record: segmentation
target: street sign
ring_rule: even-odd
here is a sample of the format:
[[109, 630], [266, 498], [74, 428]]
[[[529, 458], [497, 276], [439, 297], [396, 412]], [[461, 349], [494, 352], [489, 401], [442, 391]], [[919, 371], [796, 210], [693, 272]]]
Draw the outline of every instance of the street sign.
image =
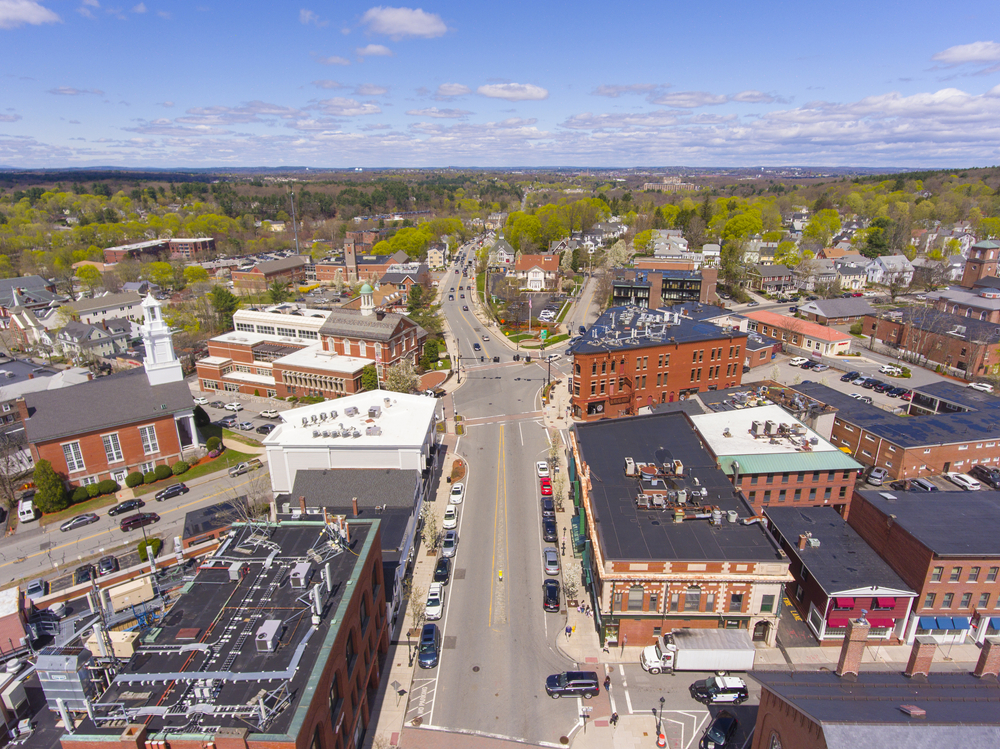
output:
[[544, 328], [541, 332], [540, 336], [543, 341], [547, 339], [548, 335], [548, 330]]

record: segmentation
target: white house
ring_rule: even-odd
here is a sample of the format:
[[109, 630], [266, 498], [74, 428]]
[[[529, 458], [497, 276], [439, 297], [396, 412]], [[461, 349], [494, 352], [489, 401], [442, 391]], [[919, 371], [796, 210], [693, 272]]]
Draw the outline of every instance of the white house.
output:
[[907, 286], [912, 282], [914, 267], [904, 255], [889, 255], [877, 257], [869, 263], [866, 270], [869, 284], [880, 284], [897, 283]]

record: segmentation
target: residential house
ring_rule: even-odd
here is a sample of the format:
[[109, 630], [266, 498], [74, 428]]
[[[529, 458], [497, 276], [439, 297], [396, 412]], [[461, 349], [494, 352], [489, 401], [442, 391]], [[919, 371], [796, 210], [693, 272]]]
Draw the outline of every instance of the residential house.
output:
[[233, 282], [235, 288], [263, 291], [275, 283], [283, 284], [300, 283], [304, 281], [306, 276], [305, 268], [309, 260], [303, 256], [292, 256], [285, 258], [257, 263], [252, 267], [245, 270], [234, 270], [231, 274]]
[[442, 242], [437, 242], [430, 244], [427, 250], [427, 267], [434, 269], [442, 269], [446, 267], [449, 257], [448, 248], [446, 244]]
[[531, 291], [540, 291], [553, 289], [557, 287], [559, 268], [559, 258], [551, 255], [520, 255], [515, 262], [515, 275], [521, 287]]
[[[582, 555], [583, 581], [602, 641], [610, 646], [645, 643], [675, 629], [732, 629], [745, 631], [748, 640], [774, 643], [783, 584], [790, 581], [787, 562], [771, 537], [757, 521], [747, 522], [754, 514], [702, 446], [685, 413], [671, 412], [576, 424], [570, 432], [570, 456], [567, 474], [578, 515], [573, 520], [575, 550]], [[717, 512], [716, 519], [702, 509], [708, 506]]]
[[144, 322], [141, 328], [145, 349], [144, 367], [58, 389], [29, 394], [18, 402], [34, 461], [45, 458], [70, 485], [86, 485], [110, 478], [123, 485], [125, 477], [132, 472], [147, 472], [159, 465], [169, 466], [186, 457], [199, 445], [200, 437], [195, 427], [191, 395], [174, 351], [169, 328], [163, 320], [159, 302], [148, 295], [143, 302]]
[[72, 368], [59, 370], [37, 365], [30, 360], [12, 358], [0, 364], [0, 426], [7, 430], [21, 420], [21, 413], [17, 404], [18, 398], [26, 398], [29, 394], [49, 390], [54, 390], [92, 380], [93, 376], [89, 369], [81, 368]]
[[867, 283], [867, 262], [858, 262], [844, 258], [833, 261], [836, 268], [841, 290], [845, 291], [858, 292], [864, 289]]
[[10, 332], [13, 349], [22, 352], [27, 352], [37, 347], [50, 350], [54, 343], [54, 337], [31, 309], [15, 306], [10, 314], [8, 328]]
[[805, 261], [800, 265], [797, 271], [799, 278], [799, 288], [805, 291], [813, 291], [822, 287], [830, 288], [836, 285], [840, 277], [834, 260], [814, 259]]
[[755, 264], [769, 265], [773, 264], [778, 242], [765, 242], [758, 235], [750, 240], [747, 244], [743, 254], [744, 263]]
[[703, 268], [699, 271], [677, 270], [655, 270], [616, 268], [609, 271], [613, 274], [612, 289], [612, 304], [616, 306], [631, 305], [653, 309], [679, 303], [693, 302], [710, 303], [716, 301], [717, 268]]
[[927, 257], [918, 257], [910, 262], [914, 267], [912, 286], [930, 289], [942, 284], [952, 284], [961, 280], [964, 272], [966, 260], [961, 255], [955, 254], [941, 260], [933, 260]]
[[904, 288], [909, 286], [913, 279], [914, 267], [904, 255], [886, 255], [877, 257], [870, 262], [867, 268], [868, 283], [882, 285], [893, 285]]
[[73, 321], [68, 322], [55, 336], [54, 345], [65, 355], [72, 358], [94, 359], [112, 357], [127, 350], [130, 346], [133, 339], [131, 320], [109, 318], [96, 325]]
[[783, 265], [757, 263], [749, 268], [748, 277], [751, 289], [764, 293], [780, 293], [788, 289], [794, 288], [796, 284], [796, 276], [793, 270]]
[[849, 524], [881, 556], [917, 595], [907, 622], [904, 638], [908, 643], [922, 635], [932, 637], [937, 643], [961, 643], [970, 636], [980, 643], [985, 637], [1000, 635], [1000, 538], [988, 529], [1000, 527], [1000, 493], [994, 491], [956, 492], [900, 492], [856, 491]]
[[36, 275], [11, 278], [0, 279], [0, 328], [5, 329], [9, 327], [11, 314], [19, 309], [30, 309], [39, 317], [71, 300], [67, 296], [58, 294], [54, 283]]
[[868, 300], [862, 297], [848, 297], [846, 298], [818, 299], [799, 304], [797, 313], [806, 319], [825, 325], [836, 325], [853, 323], [875, 313]]
[[843, 333], [821, 324], [764, 310], [755, 310], [742, 313], [750, 320], [749, 329], [782, 341], [783, 345], [804, 349], [815, 357], [845, 354], [849, 351], [852, 338], [849, 334]]
[[787, 586], [786, 595], [816, 638], [822, 643], [845, 640], [849, 620], [865, 617], [869, 624], [867, 638], [895, 642], [903, 641], [917, 595], [903, 580], [836, 511], [828, 507], [777, 507], [773, 505], [762, 510], [772, 533], [789, 558], [789, 570], [795, 580]]
[[81, 323], [93, 325], [99, 325], [103, 322], [113, 319], [123, 319], [138, 321], [142, 316], [142, 297], [138, 291], [125, 291], [121, 293], [107, 293], [90, 298], [85, 298], [71, 302], [67, 306], [74, 310], [74, 317]]
[[405, 264], [391, 265], [379, 281], [381, 287], [388, 287], [407, 296], [414, 285], [430, 286], [430, 273], [426, 264], [413, 262]]
[[512, 246], [504, 239], [500, 238], [492, 247], [490, 253], [491, 257], [490, 260], [491, 264], [506, 265], [512, 265], [515, 261], [516, 257], [516, 253]]

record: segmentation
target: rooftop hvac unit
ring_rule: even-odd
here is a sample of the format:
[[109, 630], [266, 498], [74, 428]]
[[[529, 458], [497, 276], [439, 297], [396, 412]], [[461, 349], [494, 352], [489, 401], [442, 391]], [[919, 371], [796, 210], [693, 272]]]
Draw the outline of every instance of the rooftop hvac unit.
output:
[[807, 546], [815, 548], [820, 547], [821, 543], [819, 539], [811, 537], [807, 538]]
[[315, 429], [313, 430], [312, 431], [312, 437], [315, 438], [319, 438], [320, 436], [320, 431]]
[[292, 570], [290, 578], [291, 587], [301, 589], [307, 588], [311, 570], [311, 565], [307, 562], [296, 563]]
[[319, 417], [321, 421], [325, 421], [327, 418], [327, 413], [322, 411], [319, 415]]
[[377, 425], [371, 425], [366, 428], [365, 434], [368, 436], [381, 436], [381, 427]]
[[683, 475], [683, 471], [684, 467], [682, 461], [678, 459], [673, 460], [673, 470], [674, 474], [679, 475]]
[[352, 431], [348, 428], [341, 426], [340, 432], [340, 436], [344, 438], [346, 438], [350, 436], [351, 432]]
[[722, 524], [723, 512], [719, 509], [713, 509], [711, 515], [711, 524], [714, 526], [718, 526]]
[[755, 436], [760, 436], [763, 431], [763, 427], [762, 423], [758, 420], [754, 420], [751, 425], [750, 433]]
[[776, 432], [776, 424], [771, 420], [767, 420], [764, 424], [764, 435], [774, 435]]
[[368, 410], [368, 414], [369, 418], [379, 418], [381, 415], [381, 406], [377, 405], [371, 406]]
[[735, 524], [738, 519], [738, 512], [733, 510], [727, 511], [727, 519], [730, 524]]
[[304, 427], [308, 425], [309, 424], [309, 420], [308, 417], [302, 417], [302, 424]]
[[780, 423], [779, 426], [779, 433], [788, 433], [790, 429], [789, 425], [786, 423]]
[[731, 432], [729, 428], [730, 427], [725, 427], [723, 431], [723, 436], [728, 438], [732, 436]]
[[634, 459], [631, 457], [625, 457], [625, 471], [626, 475], [630, 476], [634, 476], [636, 473], [636, 465]]
[[271, 653], [275, 652], [280, 636], [281, 628], [282, 624], [281, 620], [265, 620], [256, 632], [255, 641], [257, 652], [266, 652]]
[[678, 489], [676, 495], [676, 500], [678, 504], [686, 504], [688, 497], [688, 493], [686, 489]]
[[312, 423], [317, 423], [318, 421], [318, 416], [315, 414], [313, 414], [312, 413], [311, 418]]
[[814, 437], [810, 438], [809, 443], [812, 445], [818, 445], [819, 441], [819, 437]]
[[345, 415], [349, 417], [356, 416], [359, 412], [358, 408], [354, 406], [350, 406], [345, 409]]
[[337, 418], [339, 413], [335, 410], [331, 410], [329, 414], [329, 418], [332, 420]]
[[355, 428], [352, 433], [351, 436], [354, 438], [358, 438], [362, 435], [361, 434], [359, 430]]
[[322, 436], [325, 438], [329, 438], [330, 436], [330, 431], [328, 430], [323, 430], [322, 432]]
[[239, 581], [246, 574], [249, 569], [249, 564], [246, 562], [234, 562], [229, 566], [228, 573], [230, 581]]

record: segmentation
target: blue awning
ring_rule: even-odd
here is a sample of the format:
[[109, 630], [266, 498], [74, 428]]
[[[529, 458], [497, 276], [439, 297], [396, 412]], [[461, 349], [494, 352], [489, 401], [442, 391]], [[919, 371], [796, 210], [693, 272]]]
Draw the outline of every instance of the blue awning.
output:
[[990, 626], [994, 629], [1000, 630], [1000, 617], [992, 617], [990, 622]]
[[937, 629], [944, 630], [952, 630], [956, 629], [953, 619], [950, 617], [936, 617]]
[[954, 629], [961, 630], [970, 628], [970, 619], [966, 617], [954, 617], [953, 620], [954, 625]]
[[927, 630], [932, 630], [937, 629], [937, 620], [933, 617], [919, 617], [919, 628]]

